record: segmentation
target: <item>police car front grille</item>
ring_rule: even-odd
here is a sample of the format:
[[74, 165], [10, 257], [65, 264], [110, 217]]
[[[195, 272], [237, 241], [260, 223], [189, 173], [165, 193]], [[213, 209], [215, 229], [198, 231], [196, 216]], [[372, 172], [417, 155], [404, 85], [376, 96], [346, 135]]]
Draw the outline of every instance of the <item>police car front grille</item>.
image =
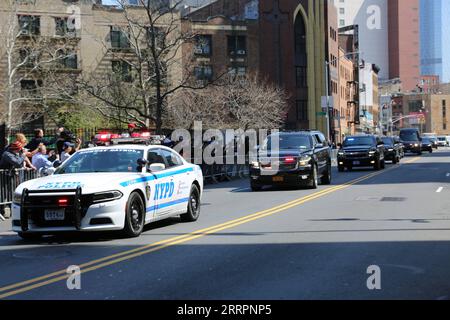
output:
[[[29, 196], [24, 204], [25, 213], [30, 221], [32, 223], [41, 228], [48, 227], [72, 227], [76, 224], [75, 217], [75, 207], [74, 209], [75, 196]], [[65, 208], [65, 219], [60, 221], [49, 221], [45, 220], [45, 209], [55, 209], [57, 208]], [[83, 218], [86, 214], [89, 207], [92, 203], [92, 196], [88, 195], [81, 195], [81, 217]], [[58, 205], [58, 199], [64, 198], [68, 200], [66, 205], [62, 206]]]

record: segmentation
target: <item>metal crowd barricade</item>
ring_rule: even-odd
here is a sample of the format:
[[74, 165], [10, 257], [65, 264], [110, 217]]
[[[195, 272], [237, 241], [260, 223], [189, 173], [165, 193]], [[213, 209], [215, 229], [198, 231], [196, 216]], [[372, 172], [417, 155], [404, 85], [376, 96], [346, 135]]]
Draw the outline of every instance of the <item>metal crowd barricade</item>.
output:
[[235, 178], [243, 178], [249, 174], [249, 170], [248, 157], [244, 156], [239, 156], [235, 155], [232, 163], [227, 163], [225, 158], [222, 164], [213, 163], [215, 164], [200, 164], [203, 174], [205, 181], [208, 182], [217, 183], [221, 181], [229, 181]]
[[4, 216], [7, 209], [10, 209], [13, 199], [14, 191], [18, 185], [26, 181], [38, 178], [38, 172], [30, 170], [24, 169], [9, 169], [5, 170], [0, 168], [0, 220]]

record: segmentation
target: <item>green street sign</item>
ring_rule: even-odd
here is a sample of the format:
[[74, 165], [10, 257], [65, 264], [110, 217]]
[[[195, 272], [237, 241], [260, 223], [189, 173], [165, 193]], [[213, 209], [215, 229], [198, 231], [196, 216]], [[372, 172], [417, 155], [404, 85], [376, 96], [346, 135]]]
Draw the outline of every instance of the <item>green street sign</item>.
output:
[[326, 112], [316, 112], [316, 116], [326, 116]]

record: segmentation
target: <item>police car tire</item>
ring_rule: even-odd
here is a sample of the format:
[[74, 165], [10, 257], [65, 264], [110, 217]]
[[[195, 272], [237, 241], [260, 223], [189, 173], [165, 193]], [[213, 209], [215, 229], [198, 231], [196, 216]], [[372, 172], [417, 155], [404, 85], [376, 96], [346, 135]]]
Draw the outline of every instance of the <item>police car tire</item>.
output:
[[200, 191], [194, 183], [191, 187], [191, 189], [186, 213], [185, 214], [181, 214], [180, 217], [183, 222], [193, 222], [197, 220], [198, 220], [200, 213]]
[[327, 166], [327, 170], [323, 175], [321, 178], [321, 183], [324, 185], [330, 185], [331, 183], [331, 178], [331, 164], [328, 164]]
[[[141, 197], [138, 192], [131, 193], [127, 203], [124, 228], [122, 231], [123, 235], [127, 237], [138, 237], [142, 232], [144, 227], [145, 221], [145, 205]], [[138, 205], [141, 211], [140, 214], [141, 218], [140, 219], [140, 226], [138, 230], [134, 230], [131, 219], [132, 219], [132, 209], [133, 205]]]

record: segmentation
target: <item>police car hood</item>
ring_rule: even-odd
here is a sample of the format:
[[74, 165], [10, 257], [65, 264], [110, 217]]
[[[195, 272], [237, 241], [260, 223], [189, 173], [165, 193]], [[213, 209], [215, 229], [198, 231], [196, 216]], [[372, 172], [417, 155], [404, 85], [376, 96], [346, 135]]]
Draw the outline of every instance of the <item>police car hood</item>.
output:
[[143, 175], [139, 173], [119, 173], [115, 172], [113, 173], [88, 173], [66, 174], [61, 174], [53, 175], [28, 181], [20, 185], [16, 190], [16, 192], [21, 193], [25, 187], [26, 188], [33, 191], [38, 190], [44, 191], [47, 190], [62, 190], [60, 191], [75, 189], [79, 186], [82, 188], [82, 194], [88, 194], [103, 191], [109, 191], [122, 189], [123, 184], [133, 180], [141, 178]]

